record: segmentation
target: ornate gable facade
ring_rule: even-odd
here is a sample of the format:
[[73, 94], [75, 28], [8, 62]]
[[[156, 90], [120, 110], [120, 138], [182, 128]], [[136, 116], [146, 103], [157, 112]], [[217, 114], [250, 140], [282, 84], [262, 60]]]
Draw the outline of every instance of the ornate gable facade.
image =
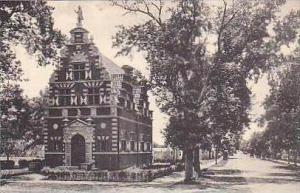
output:
[[[46, 163], [50, 166], [73, 165], [80, 166], [81, 163], [94, 163], [95, 167], [101, 169], [117, 169], [151, 162], [152, 138], [152, 113], [149, 109], [149, 105], [146, 85], [142, 83], [137, 83], [132, 75], [134, 69], [128, 66], [120, 67], [106, 57], [101, 54], [93, 41], [89, 36], [89, 32], [82, 27], [82, 16], [78, 16], [78, 22], [76, 27], [70, 31], [71, 36], [68, 42], [61, 51], [61, 55], [60, 62], [50, 79], [49, 84], [49, 103], [44, 131], [44, 135]], [[122, 137], [120, 133], [127, 133]], [[78, 10], [78, 15], [83, 12]], [[76, 152], [76, 146], [78, 150], [82, 152]]]

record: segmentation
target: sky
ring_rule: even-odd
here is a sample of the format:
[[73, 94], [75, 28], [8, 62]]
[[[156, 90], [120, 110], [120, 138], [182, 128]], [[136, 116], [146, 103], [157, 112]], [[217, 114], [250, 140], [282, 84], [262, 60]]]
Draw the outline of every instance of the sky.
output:
[[[130, 26], [139, 23], [141, 23], [147, 19], [145, 16], [128, 14], [124, 14], [123, 10], [117, 7], [112, 7], [110, 2], [104, 1], [49, 1], [48, 4], [54, 7], [53, 15], [56, 28], [60, 30], [69, 37], [69, 31], [76, 26], [76, 16], [75, 11], [79, 5], [82, 7], [84, 20], [83, 21], [83, 27], [87, 29], [93, 38], [96, 45], [101, 53], [111, 59], [120, 66], [125, 65], [130, 65], [139, 70], [145, 75], [149, 75], [146, 62], [142, 53], [134, 53], [130, 56], [115, 57], [117, 50], [112, 48], [112, 37], [118, 30], [117, 26], [120, 25]], [[18, 46], [14, 48], [17, 54], [17, 57], [21, 60], [24, 73], [24, 78], [28, 79], [27, 83], [22, 81], [21, 86], [28, 97], [38, 96], [40, 91], [44, 89], [47, 85], [51, 74], [55, 67], [53, 66], [39, 67], [34, 57], [28, 55], [22, 47]], [[264, 76], [256, 83], [250, 82], [249, 85], [253, 93], [252, 100], [253, 106], [250, 113], [253, 121], [265, 112], [261, 105], [269, 90], [266, 77]], [[167, 116], [161, 113], [155, 103], [155, 99], [151, 93], [150, 96], [150, 107], [153, 111], [153, 139], [155, 143], [164, 144], [163, 136], [161, 132], [167, 123], [168, 121]], [[282, 14], [286, 13], [292, 9], [300, 9], [300, 0], [289, 0], [287, 4], [283, 7]], [[245, 132], [244, 138], [248, 139], [254, 131], [260, 131], [264, 128], [259, 128], [255, 122], [250, 123], [250, 129]], [[212, 4], [220, 2], [218, 0], [211, 0]]]

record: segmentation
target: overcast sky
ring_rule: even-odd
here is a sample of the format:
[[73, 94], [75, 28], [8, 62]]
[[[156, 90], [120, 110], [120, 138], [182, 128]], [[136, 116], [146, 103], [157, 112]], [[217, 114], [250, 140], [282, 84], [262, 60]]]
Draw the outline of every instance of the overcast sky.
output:
[[[55, 27], [61, 30], [65, 34], [69, 35], [69, 31], [76, 26], [76, 15], [74, 11], [79, 5], [82, 7], [84, 20], [83, 21], [83, 27], [87, 29], [93, 37], [95, 43], [98, 47], [101, 53], [111, 59], [120, 66], [125, 65], [131, 65], [147, 75], [149, 74], [146, 63], [142, 54], [135, 54], [131, 57], [115, 57], [117, 50], [112, 48], [112, 37], [118, 30], [117, 25], [131, 25], [145, 21], [146, 18], [140, 15], [132, 15], [128, 14], [124, 15], [124, 11], [119, 8], [110, 6], [110, 2], [100, 1], [53, 1], [48, 3], [55, 8], [53, 15], [55, 22]], [[21, 83], [21, 85], [26, 95], [30, 97], [38, 96], [40, 90], [42, 90], [47, 86], [49, 78], [54, 68], [53, 66], [42, 67], [38, 67], [34, 58], [27, 55], [23, 48], [16, 47], [17, 56], [21, 61], [25, 76], [30, 81]], [[253, 104], [251, 116], [255, 119], [265, 112], [261, 106], [261, 104], [269, 90], [265, 76], [256, 84], [250, 83], [249, 86], [251, 87], [253, 94], [252, 100]], [[154, 111], [153, 124], [153, 140], [158, 143], [163, 143], [163, 138], [161, 132], [167, 122], [167, 117], [159, 111], [155, 103], [155, 100], [151, 95], [150, 100], [151, 105], [150, 108]], [[283, 9], [282, 13], [284, 14], [293, 9], [300, 9], [300, 0], [289, 0], [287, 4]], [[263, 130], [257, 126], [254, 122], [250, 124], [251, 130], [246, 131], [245, 138], [248, 138], [255, 131]], [[216, 3], [220, 0], [211, 0], [210, 2]]]

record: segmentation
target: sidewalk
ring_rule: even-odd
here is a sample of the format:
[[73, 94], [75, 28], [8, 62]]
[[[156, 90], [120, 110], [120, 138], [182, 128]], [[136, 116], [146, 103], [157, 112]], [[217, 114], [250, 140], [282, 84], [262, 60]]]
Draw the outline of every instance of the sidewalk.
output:
[[24, 168], [20, 169], [9, 169], [1, 170], [0, 172], [0, 176], [5, 176], [9, 175], [10, 176], [24, 174], [30, 173], [28, 169], [29, 168]]
[[[171, 174], [170, 175], [155, 179], [151, 182], [148, 183], [152, 184], [165, 184], [172, 185], [176, 183], [184, 180], [185, 175], [184, 171], [180, 171], [182, 172], [174, 172]], [[201, 160], [200, 165], [201, 170], [204, 170], [209, 168], [215, 165], [215, 160], [213, 159], [209, 160]], [[222, 159], [222, 158], [221, 156], [218, 160], [218, 164]]]
[[[184, 180], [184, 171], [180, 172], [174, 172], [170, 175], [154, 179], [153, 181], [149, 182], [136, 182], [132, 183], [128, 182], [129, 183], [111, 182], [87, 181], [62, 181], [44, 180], [45, 176], [38, 174], [31, 174], [23, 175], [22, 177], [7, 179], [7, 182], [14, 182], [30, 184], [66, 184], [70, 185], [74, 184], [91, 185], [98, 185], [113, 186], [117, 186], [144, 185], [142, 184], [152, 185], [164, 187], [168, 187], [173, 185]], [[202, 160], [200, 164], [201, 170], [209, 168], [215, 165], [215, 160]], [[220, 162], [222, 158], [218, 158], [218, 163]]]

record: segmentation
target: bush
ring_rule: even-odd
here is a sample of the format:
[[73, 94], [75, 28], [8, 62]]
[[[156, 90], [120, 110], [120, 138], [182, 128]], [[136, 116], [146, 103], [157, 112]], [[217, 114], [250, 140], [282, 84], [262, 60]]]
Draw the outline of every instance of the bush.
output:
[[18, 161], [19, 167], [20, 168], [27, 168], [29, 166], [29, 162], [26, 160], [23, 159]]
[[154, 169], [148, 169], [144, 170], [142, 169], [134, 171], [123, 170], [119, 171], [90, 171], [76, 170], [65, 167], [53, 168], [55, 169], [44, 167], [41, 172], [48, 176], [48, 180], [57, 180], [80, 181], [92, 181], [115, 182], [144, 182], [151, 181], [156, 178], [163, 176], [168, 175], [175, 171], [178, 166], [173, 165], [164, 168]]
[[12, 160], [7, 160], [9, 161], [6, 160], [4, 161], [0, 161], [1, 163], [1, 169], [14, 169], [14, 165], [16, 163]]
[[41, 170], [44, 166], [44, 162], [42, 160], [38, 159], [36, 159], [29, 161], [28, 164], [29, 171], [40, 172]]

